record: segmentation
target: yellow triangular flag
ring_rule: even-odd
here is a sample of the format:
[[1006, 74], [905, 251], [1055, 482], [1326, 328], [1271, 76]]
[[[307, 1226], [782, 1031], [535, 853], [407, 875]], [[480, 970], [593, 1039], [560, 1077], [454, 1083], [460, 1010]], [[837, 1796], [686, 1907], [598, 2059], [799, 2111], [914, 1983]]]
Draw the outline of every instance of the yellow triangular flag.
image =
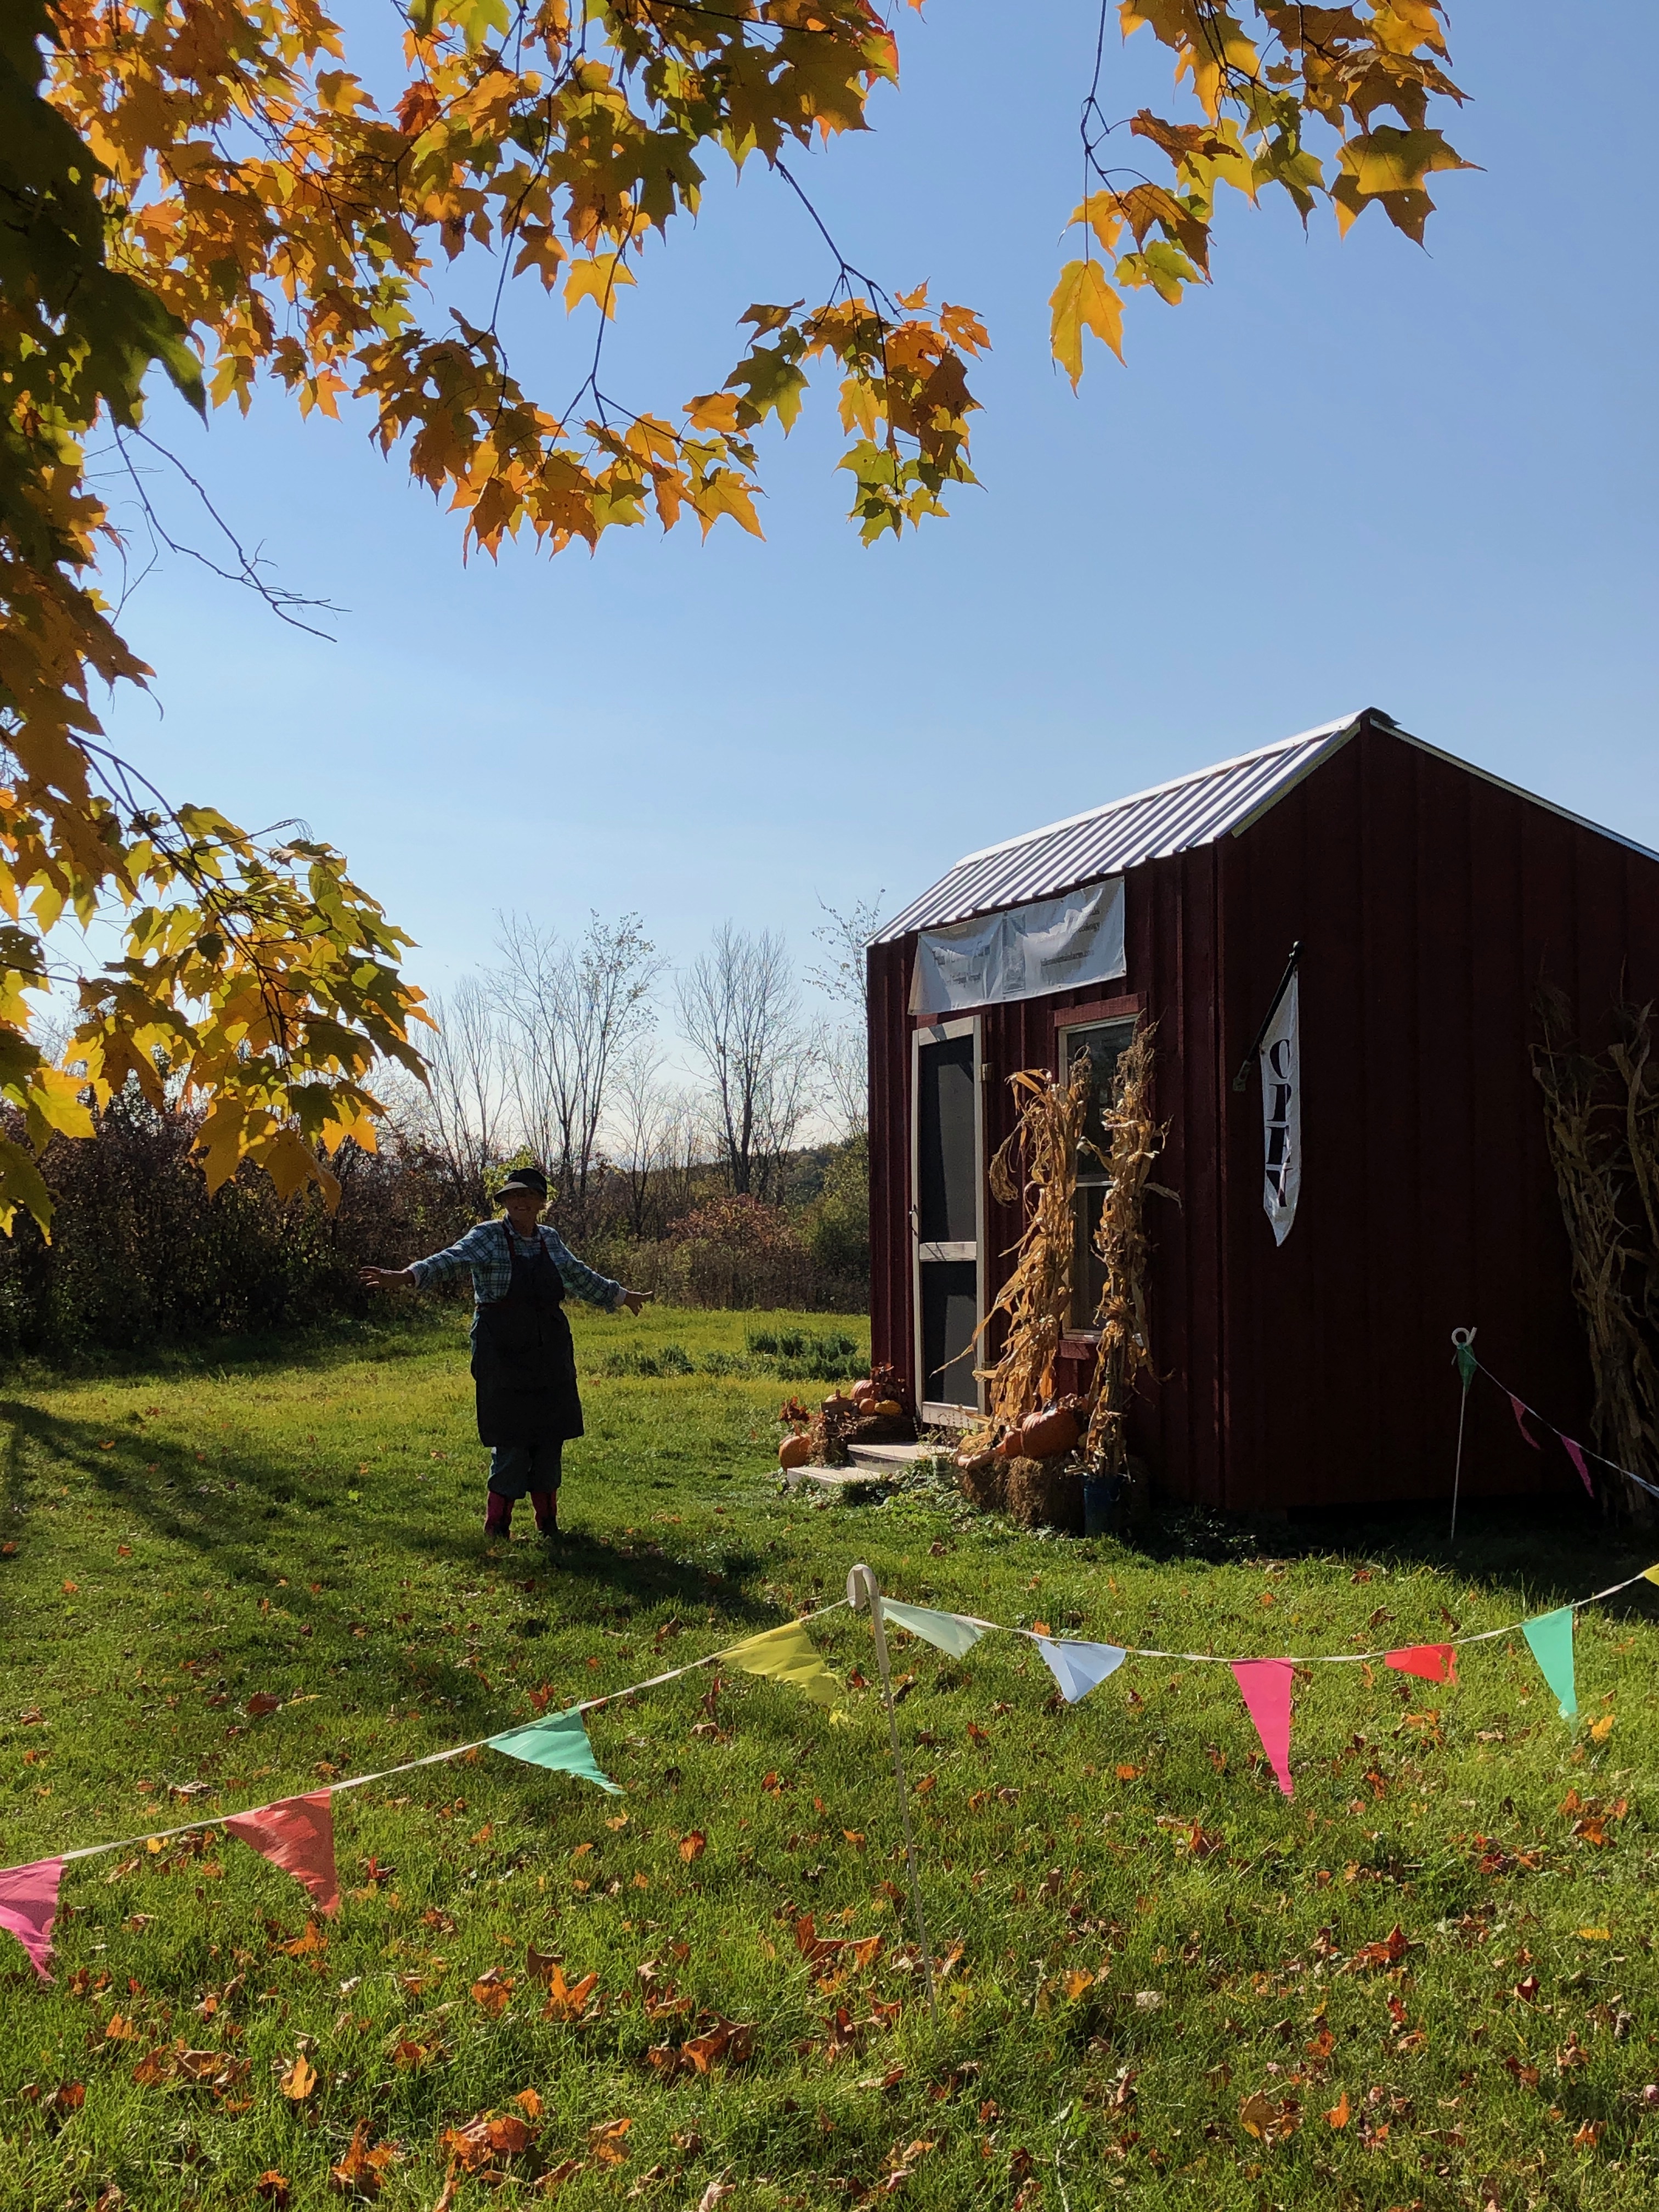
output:
[[794, 1623], [768, 1632], [744, 1642], [722, 1656], [752, 1674], [791, 1684], [815, 1702], [827, 1707], [834, 1705], [842, 1687], [829, 1673], [802, 1625]]
[[1642, 1571], [1643, 1577], [1659, 1586], [1659, 1563]]

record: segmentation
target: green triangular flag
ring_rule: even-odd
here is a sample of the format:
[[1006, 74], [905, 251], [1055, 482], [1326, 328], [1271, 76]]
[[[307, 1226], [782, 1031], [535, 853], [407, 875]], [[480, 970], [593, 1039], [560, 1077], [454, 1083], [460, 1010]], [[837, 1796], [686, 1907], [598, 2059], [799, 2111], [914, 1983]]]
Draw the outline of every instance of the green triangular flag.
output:
[[556, 1716], [512, 1729], [488, 1740], [489, 1747], [520, 1759], [555, 1771], [564, 1771], [592, 1782], [612, 1794], [623, 1794], [622, 1787], [605, 1775], [596, 1764], [587, 1737], [583, 1714], [577, 1707]]
[[881, 1600], [883, 1617], [956, 1657], [963, 1657], [985, 1632], [974, 1622], [954, 1613], [896, 1602], [884, 1596]]
[[1523, 1623], [1523, 1633], [1548, 1684], [1557, 1696], [1563, 1719], [1576, 1718], [1577, 1709], [1573, 1645], [1574, 1609], [1568, 1606]]
[[753, 1674], [793, 1685], [810, 1698], [825, 1707], [834, 1706], [842, 1687], [829, 1673], [801, 1624], [794, 1623], [765, 1632], [731, 1649], [721, 1656]]

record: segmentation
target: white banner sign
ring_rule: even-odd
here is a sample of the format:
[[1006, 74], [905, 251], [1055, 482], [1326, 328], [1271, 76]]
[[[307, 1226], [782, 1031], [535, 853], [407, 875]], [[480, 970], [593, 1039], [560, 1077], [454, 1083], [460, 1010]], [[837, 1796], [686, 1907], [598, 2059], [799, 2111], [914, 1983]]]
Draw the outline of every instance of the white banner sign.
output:
[[1292, 1225], [1298, 1197], [1302, 1161], [1299, 1053], [1299, 975], [1294, 972], [1261, 1042], [1260, 1056], [1264, 1123], [1264, 1206], [1278, 1245], [1282, 1245]]
[[1116, 878], [1051, 899], [922, 933], [919, 938], [910, 999], [912, 1013], [939, 1015], [1000, 1002], [1023, 1000], [1121, 976], [1125, 973], [1123, 878]]

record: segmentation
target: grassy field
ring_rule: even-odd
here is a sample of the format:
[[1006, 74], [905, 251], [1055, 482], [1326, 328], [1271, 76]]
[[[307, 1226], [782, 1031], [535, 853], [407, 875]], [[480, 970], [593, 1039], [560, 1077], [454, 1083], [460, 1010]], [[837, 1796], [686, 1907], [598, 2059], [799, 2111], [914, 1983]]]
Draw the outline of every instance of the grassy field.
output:
[[[1578, 1726], [1565, 1724], [1518, 1636], [1469, 1650], [1455, 1688], [1347, 1667], [1297, 1684], [1292, 1802], [1279, 1796], [1226, 1668], [1133, 1660], [1079, 1706], [1061, 1708], [1029, 1642], [988, 1638], [963, 1662], [906, 1642], [901, 1724], [913, 1779], [929, 1933], [951, 1965], [935, 2026], [921, 1998], [867, 1624], [841, 1612], [813, 1632], [848, 1686], [845, 1721], [744, 1674], [697, 1674], [593, 1716], [592, 1741], [623, 1798], [491, 1754], [412, 1771], [335, 1800], [343, 1909], [310, 1929], [298, 1885], [222, 1833], [70, 1865], [53, 1988], [0, 1937], [0, 2208], [325, 2205], [345, 2190], [399, 2209], [524, 2204], [839, 2208], [896, 2197], [916, 2208], [1444, 2208], [1646, 2212], [1659, 2179], [1659, 2015], [1652, 1954], [1659, 1592], [1646, 1587], [1580, 1620]], [[507, 1727], [544, 1698], [599, 1695], [832, 1599], [860, 1556], [893, 1595], [1102, 1638], [1243, 1655], [1407, 1643], [1509, 1622], [1647, 1564], [1577, 1521], [1489, 1514], [1447, 1562], [1436, 1529], [1279, 1530], [1208, 1564], [1176, 1527], [1151, 1549], [1041, 1539], [967, 1519], [937, 1492], [860, 1508], [779, 1494], [772, 1414], [787, 1386], [740, 1372], [598, 1376], [621, 1346], [740, 1364], [753, 1316], [674, 1314], [578, 1322], [590, 1433], [568, 1452], [563, 1546], [487, 1545], [460, 1319], [453, 1311], [326, 1350], [283, 1348], [9, 1387], [0, 1561], [0, 1863], [237, 1809]]]

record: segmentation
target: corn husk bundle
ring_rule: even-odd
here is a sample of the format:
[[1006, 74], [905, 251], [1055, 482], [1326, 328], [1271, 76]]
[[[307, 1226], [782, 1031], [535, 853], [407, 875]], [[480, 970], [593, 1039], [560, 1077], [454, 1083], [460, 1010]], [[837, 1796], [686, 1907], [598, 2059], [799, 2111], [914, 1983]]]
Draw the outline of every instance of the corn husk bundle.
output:
[[1099, 1473], [1118, 1477], [1125, 1469], [1127, 1456], [1127, 1425], [1136, 1376], [1151, 1364], [1146, 1293], [1150, 1247], [1144, 1221], [1147, 1191], [1170, 1197], [1176, 1194], [1151, 1179], [1152, 1168], [1163, 1150], [1168, 1127], [1156, 1123], [1151, 1110], [1156, 1024], [1139, 1027], [1118, 1062], [1110, 1109], [1103, 1116], [1109, 1139], [1104, 1158], [1109, 1179], [1094, 1247], [1104, 1267], [1104, 1284], [1093, 1324], [1100, 1332], [1091, 1395], [1094, 1403], [1085, 1445], [1089, 1462]]
[[986, 1383], [989, 1427], [980, 1437], [999, 1434], [1054, 1401], [1057, 1385], [1056, 1360], [1071, 1308], [1077, 1159], [1090, 1100], [1090, 1070], [1081, 1060], [1064, 1084], [1043, 1070], [1021, 1070], [1008, 1079], [1019, 1108], [1015, 1128], [990, 1162], [989, 1186], [999, 1204], [1023, 1206], [1028, 1223], [1014, 1251], [1015, 1266], [975, 1334], [977, 1343], [1000, 1316], [1006, 1317], [1002, 1349], [994, 1364], [975, 1371]]
[[[1604, 1060], [1585, 1054], [1573, 1041], [1571, 1006], [1558, 990], [1540, 985], [1535, 1000], [1543, 1040], [1533, 1048], [1534, 1072], [1544, 1095], [1547, 1138], [1570, 1248], [1572, 1291], [1584, 1323], [1594, 1388], [1593, 1425], [1598, 1450], [1622, 1465], [1650, 1476], [1659, 1463], [1659, 1081], [1652, 1068], [1651, 1006], [1620, 1008], [1616, 1018], [1620, 1033]], [[1652, 1504], [1634, 1485], [1602, 1485], [1604, 1510], [1622, 1507], [1638, 1522], [1651, 1524]]]

